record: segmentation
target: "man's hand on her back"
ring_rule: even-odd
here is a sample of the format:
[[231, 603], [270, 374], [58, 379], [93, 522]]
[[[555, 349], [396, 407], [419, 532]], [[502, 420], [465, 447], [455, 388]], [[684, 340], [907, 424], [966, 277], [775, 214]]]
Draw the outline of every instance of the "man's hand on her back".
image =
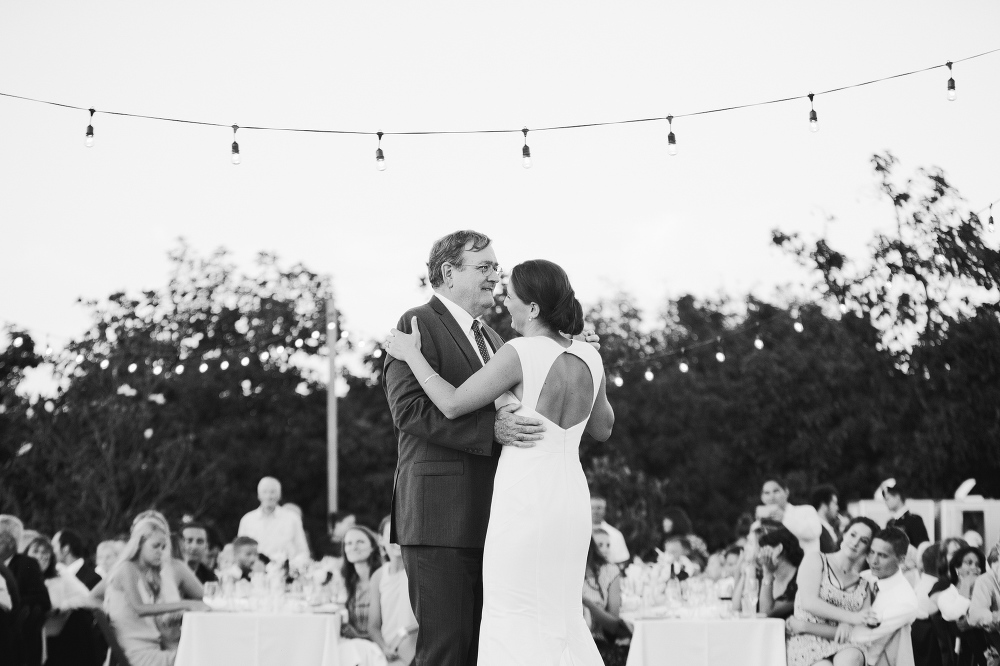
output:
[[497, 411], [495, 422], [495, 440], [505, 446], [512, 446], [520, 448], [530, 448], [535, 446], [534, 442], [542, 439], [545, 429], [540, 420], [517, 415], [513, 413], [519, 405], [513, 403], [504, 406]]

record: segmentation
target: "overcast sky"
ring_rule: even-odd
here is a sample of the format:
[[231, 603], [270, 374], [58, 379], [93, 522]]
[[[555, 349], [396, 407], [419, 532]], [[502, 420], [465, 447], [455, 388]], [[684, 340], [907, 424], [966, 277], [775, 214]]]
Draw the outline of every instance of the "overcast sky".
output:
[[[0, 269], [0, 322], [14, 322], [58, 346], [87, 328], [87, 313], [74, 300], [165, 285], [168, 250], [183, 236], [203, 254], [223, 245], [244, 266], [262, 249], [332, 276], [347, 327], [359, 336], [382, 335], [406, 307], [427, 299], [416, 285], [433, 239], [458, 228], [473, 228], [491, 234], [503, 266], [542, 256], [565, 266], [584, 305], [623, 288], [652, 316], [666, 298], [688, 293], [772, 296], [781, 285], [800, 285], [808, 276], [769, 245], [774, 227], [815, 237], [825, 232], [835, 244], [857, 255], [878, 228], [892, 224], [891, 206], [878, 195], [869, 160], [873, 152], [890, 149], [902, 160], [902, 173], [933, 164], [944, 168], [975, 210], [1000, 197], [1000, 57], [999, 53], [954, 66], [959, 101], [946, 101], [944, 69], [816, 98], [821, 131], [809, 133], [807, 100], [676, 120], [679, 155], [667, 156], [665, 122], [528, 134], [535, 166], [521, 168], [521, 134], [385, 137], [386, 171], [375, 170], [375, 138], [240, 130], [242, 165], [230, 165], [231, 130], [96, 114], [94, 148], [83, 147], [88, 113], [0, 97], [0, 226], [4, 249]], [[1000, 3], [907, 1], [666, 3], [662, 2], [318, 2], [237, 0], [150, 2], [0, 1], [0, 91], [85, 107], [230, 124], [377, 131], [503, 129], [667, 116], [804, 94], [943, 63], [1000, 47]]]

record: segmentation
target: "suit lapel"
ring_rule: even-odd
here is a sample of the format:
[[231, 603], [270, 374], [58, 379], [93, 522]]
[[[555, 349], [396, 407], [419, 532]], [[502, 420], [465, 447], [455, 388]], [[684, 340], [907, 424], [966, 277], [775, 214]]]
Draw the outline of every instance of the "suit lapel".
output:
[[466, 358], [470, 366], [475, 369], [480, 369], [483, 365], [478, 353], [473, 348], [468, 338], [459, 326], [444, 304], [436, 297], [436, 296], [432, 298], [430, 303], [433, 309], [437, 312], [445, 327], [454, 339]]

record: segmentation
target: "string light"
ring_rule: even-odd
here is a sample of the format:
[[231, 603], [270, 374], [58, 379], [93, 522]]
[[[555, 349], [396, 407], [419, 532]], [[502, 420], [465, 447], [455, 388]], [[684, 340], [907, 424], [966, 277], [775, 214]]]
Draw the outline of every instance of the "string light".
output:
[[23, 343], [23, 339], [20, 337], [16, 337], [13, 341], [13, 345], [16, 349], [17, 348], [21, 347]]
[[668, 138], [668, 145], [667, 149], [668, 155], [673, 156], [677, 155], [677, 149], [676, 138], [672, 128], [672, 121], [674, 117], [671, 115], [667, 116], [669, 130], [667, 140]]
[[804, 328], [803, 324], [799, 321], [796, 320], [793, 325], [794, 330], [798, 333], [802, 333], [804, 329]]
[[715, 356], [716, 360], [720, 363], [724, 362], [726, 359], [722, 346], [721, 335], [717, 339], [717, 350]]
[[381, 140], [383, 136], [383, 132], [379, 131], [377, 132], [378, 142], [378, 146], [376, 152], [376, 168], [380, 171], [384, 171], [386, 167], [385, 162], [383, 149], [382, 151], [381, 146]]
[[205, 373], [208, 369], [208, 364], [204, 362], [200, 364], [199, 369], [200, 373]]
[[754, 347], [758, 350], [762, 350], [764, 347], [764, 343], [763, 341], [758, 334], [755, 338], [754, 343]]
[[129, 373], [133, 373], [135, 372], [137, 368], [137, 364], [135, 363], [131, 363], [128, 367], [128, 371]]
[[686, 373], [688, 372], [690, 368], [688, 363], [686, 360], [682, 360], [679, 364], [678, 367], [681, 373]]
[[78, 354], [75, 359], [77, 364], [81, 364], [84, 360], [84, 356], [82, 354]]
[[949, 78], [947, 82], [947, 99], [950, 101], [955, 101], [957, 98], [957, 94], [955, 81], [953, 77], [951, 77], [953, 63], [950, 61], [946, 63], [949, 71]]
[[644, 377], [646, 380], [651, 382], [654, 378], [654, 375], [651, 369], [647, 368], [647, 369], [644, 374]]
[[184, 370], [184, 366], [180, 363], [175, 369], [175, 373], [179, 375], [183, 374]]
[[529, 131], [527, 127], [523, 127], [522, 131], [524, 138], [524, 144], [522, 150], [522, 164], [525, 169], [531, 168], [532, 164], [530, 149], [526, 142], [526, 138]]
[[245, 367], [249, 365], [249, 358], [245, 357], [242, 357], [240, 361], [241, 365]]
[[303, 345], [303, 340], [301, 339], [296, 339], [295, 343], [295, 347], [297, 348], [301, 348]]
[[225, 360], [223, 360], [220, 364], [220, 369], [223, 370], [227, 370], [229, 366], [229, 362]]
[[233, 133], [233, 140], [231, 148], [231, 161], [233, 165], [239, 165], [241, 161], [239, 146], [236, 140], [236, 133], [239, 128], [238, 125], [232, 125]]
[[818, 132], [818, 117], [816, 112], [814, 108], [814, 94], [809, 92], [808, 97], [810, 104], [811, 109], [809, 115], [809, 127], [811, 132]]
[[109, 360], [105, 359], [101, 361], [100, 365], [101, 369], [106, 369], [110, 366]]
[[85, 140], [85, 147], [93, 147], [94, 143], [94, 129], [92, 123], [93, 116], [95, 112], [94, 108], [89, 108], [90, 118], [90, 122], [87, 127], [86, 131]]
[[154, 365], [153, 370], [153, 374], [156, 375], [160, 375], [162, 372], [162, 365], [158, 364], [158, 363]]
[[613, 378], [613, 382], [616, 387], [622, 387], [624, 383], [624, 381], [621, 376], [616, 374]]
[[992, 208], [993, 206], [992, 202], [989, 206], [989, 215], [987, 225], [987, 231], [991, 233], [993, 232], [995, 228], [994, 219], [992, 213]]
[[270, 355], [267, 351], [264, 351], [259, 354], [259, 358], [261, 362], [265, 362], [269, 359]]

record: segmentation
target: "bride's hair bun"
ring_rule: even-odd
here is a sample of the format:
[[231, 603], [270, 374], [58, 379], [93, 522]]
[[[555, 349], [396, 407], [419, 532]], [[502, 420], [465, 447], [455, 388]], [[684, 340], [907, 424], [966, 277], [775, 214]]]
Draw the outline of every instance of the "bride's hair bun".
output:
[[559, 265], [546, 260], [530, 260], [515, 266], [511, 273], [511, 283], [518, 297], [526, 303], [536, 302], [540, 308], [539, 318], [555, 330], [562, 333], [577, 335], [583, 330], [584, 320], [582, 306], [576, 298], [567, 274]]

